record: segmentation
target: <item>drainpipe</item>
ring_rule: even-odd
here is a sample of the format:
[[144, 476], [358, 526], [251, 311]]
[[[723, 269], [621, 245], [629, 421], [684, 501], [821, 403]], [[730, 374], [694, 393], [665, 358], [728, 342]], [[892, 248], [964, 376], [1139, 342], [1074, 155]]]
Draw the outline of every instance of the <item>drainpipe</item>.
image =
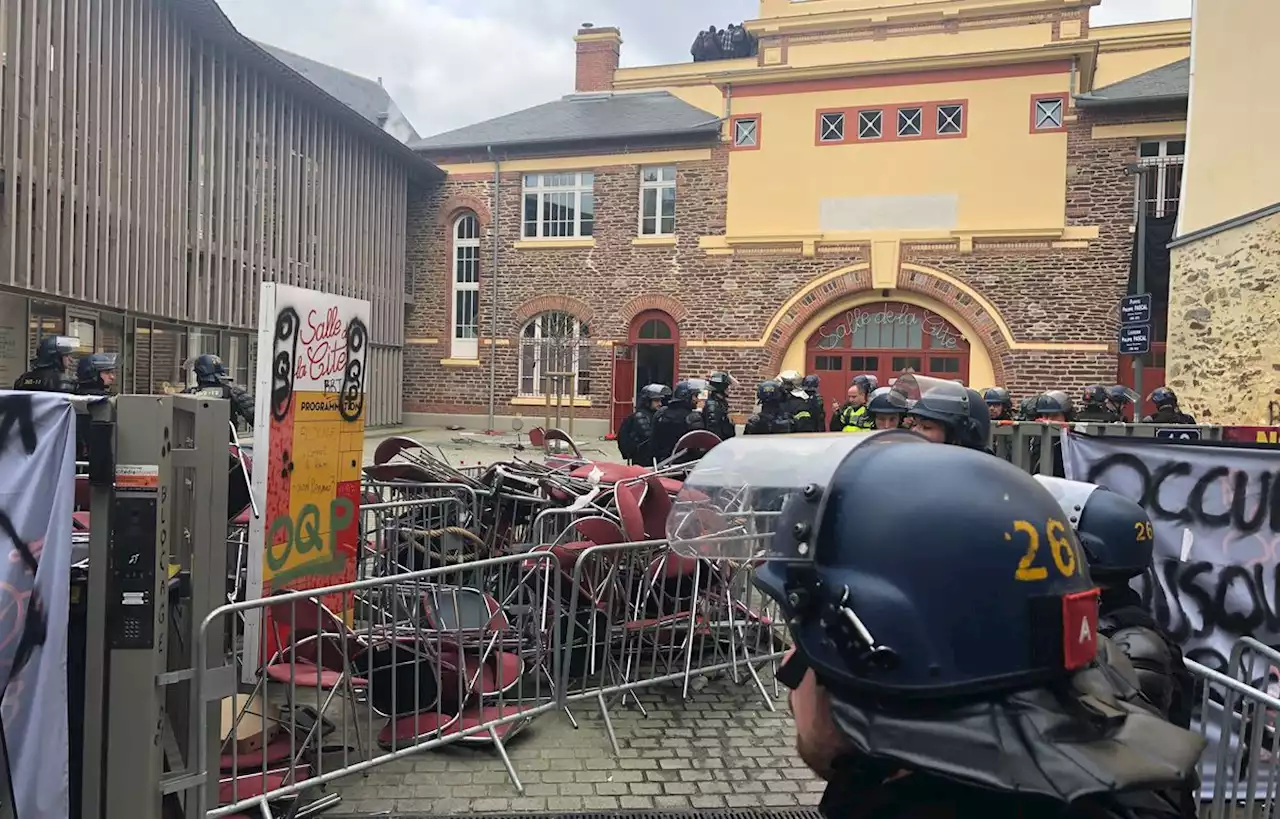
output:
[[500, 163], [490, 146], [486, 149], [494, 165], [494, 174], [491, 212], [492, 236], [491, 304], [490, 308], [491, 322], [491, 345], [489, 370], [488, 432], [496, 432], [495, 406], [496, 394], [496, 366], [498, 319], [498, 299], [499, 295], [498, 278], [499, 256], [499, 236], [501, 205], [500, 192]]
[[725, 98], [723, 120], [728, 121], [731, 115], [732, 101], [732, 83], [726, 83], [725, 94]]

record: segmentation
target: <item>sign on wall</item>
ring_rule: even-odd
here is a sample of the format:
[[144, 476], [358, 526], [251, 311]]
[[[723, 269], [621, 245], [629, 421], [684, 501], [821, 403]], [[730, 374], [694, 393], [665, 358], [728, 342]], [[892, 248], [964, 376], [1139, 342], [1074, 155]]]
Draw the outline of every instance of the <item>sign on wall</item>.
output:
[[[263, 513], [250, 524], [249, 597], [267, 596], [282, 590], [306, 590], [352, 581], [356, 575], [361, 473], [364, 442], [369, 302], [279, 284], [263, 283], [260, 305], [252, 485]], [[350, 605], [341, 595], [322, 600], [329, 609], [342, 616]], [[258, 637], [258, 628], [247, 629], [250, 640]]]
[[[1280, 487], [1277, 483], [1275, 450], [1109, 437], [1097, 438], [1068, 434], [1063, 450], [1067, 477], [1104, 486], [1144, 505], [1155, 527], [1153, 569], [1136, 584], [1156, 621], [1182, 646], [1186, 657], [1216, 670], [1225, 671], [1236, 639], [1247, 634], [1271, 646], [1280, 646], [1280, 613], [1277, 580], [1280, 575]], [[1205, 782], [1212, 784], [1221, 715], [1220, 710], [1205, 719], [1210, 747], [1205, 756]], [[1258, 664], [1248, 682], [1275, 695], [1280, 692], [1280, 669]]]
[[14, 806], [17, 819], [66, 819], [69, 810], [68, 763], [67, 637], [70, 605], [71, 530], [75, 463], [75, 413], [66, 395], [0, 391], [0, 691], [4, 692], [0, 713], [4, 769], [0, 770], [0, 784], [11, 785], [12, 793], [0, 790], [0, 808]]

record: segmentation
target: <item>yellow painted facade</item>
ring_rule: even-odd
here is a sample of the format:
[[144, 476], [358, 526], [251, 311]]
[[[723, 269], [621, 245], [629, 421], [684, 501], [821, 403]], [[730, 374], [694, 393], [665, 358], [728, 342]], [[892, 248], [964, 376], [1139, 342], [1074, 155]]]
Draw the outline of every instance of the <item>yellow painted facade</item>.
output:
[[1195, 53], [1193, 57], [1187, 155], [1179, 233], [1188, 234], [1280, 202], [1280, 161], [1275, 160], [1276, 133], [1280, 133], [1280, 108], [1274, 104], [1274, 92], [1266, 92], [1280, 73], [1280, 52], [1274, 48], [1275, 33], [1280, 30], [1280, 4], [1271, 0], [1233, 0], [1229, 3], [1201, 0], [1195, 5]]

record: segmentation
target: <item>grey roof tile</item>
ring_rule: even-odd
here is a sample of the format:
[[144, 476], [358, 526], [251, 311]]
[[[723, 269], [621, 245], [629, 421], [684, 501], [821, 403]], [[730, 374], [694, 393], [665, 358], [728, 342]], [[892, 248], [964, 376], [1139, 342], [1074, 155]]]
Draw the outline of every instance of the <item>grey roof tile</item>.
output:
[[421, 151], [487, 146], [593, 141], [626, 138], [707, 134], [719, 133], [720, 117], [685, 102], [665, 91], [637, 93], [605, 93], [577, 94], [410, 143], [411, 148]]
[[1190, 59], [1186, 58], [1078, 96], [1077, 101], [1084, 105], [1112, 105], [1184, 99], [1188, 96], [1190, 85]]

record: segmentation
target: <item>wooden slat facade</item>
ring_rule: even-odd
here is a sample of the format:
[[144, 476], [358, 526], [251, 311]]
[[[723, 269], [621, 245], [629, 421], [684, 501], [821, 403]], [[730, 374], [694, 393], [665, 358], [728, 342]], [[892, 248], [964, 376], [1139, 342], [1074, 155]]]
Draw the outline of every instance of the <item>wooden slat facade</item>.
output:
[[[66, 306], [66, 316], [103, 312], [123, 321], [122, 338], [112, 342], [104, 322], [95, 347], [125, 354], [126, 388], [145, 393], [174, 383], [170, 358], [205, 352], [196, 344], [246, 347], [240, 367], [251, 375], [259, 284], [266, 279], [368, 300], [372, 303], [369, 425], [399, 423], [404, 322], [406, 207], [409, 185], [426, 183], [403, 152], [331, 106], [321, 105], [280, 76], [280, 67], [251, 45], [228, 41], [226, 32], [209, 37], [190, 0], [0, 0], [0, 291]], [[156, 351], [165, 337], [182, 349], [162, 354], [167, 372], [156, 374]], [[32, 338], [42, 332], [36, 306], [27, 311]]]

